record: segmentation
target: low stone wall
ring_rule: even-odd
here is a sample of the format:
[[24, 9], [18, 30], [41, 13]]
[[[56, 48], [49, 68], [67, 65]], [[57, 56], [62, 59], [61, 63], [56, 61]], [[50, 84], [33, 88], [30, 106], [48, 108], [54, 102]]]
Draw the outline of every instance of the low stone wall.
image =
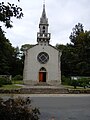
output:
[[22, 88], [20, 89], [13, 89], [15, 90], [11, 89], [13, 90], [8, 90], [0, 89], [0, 94], [90, 94], [90, 90], [77, 90], [67, 89], [63, 89], [59, 88], [61, 89], [57, 88], [52, 89], [54, 88]]
[[75, 90], [69, 89], [68, 90], [69, 94], [90, 94], [90, 90], [79, 90], [75, 89], [77, 90], [73, 89]]

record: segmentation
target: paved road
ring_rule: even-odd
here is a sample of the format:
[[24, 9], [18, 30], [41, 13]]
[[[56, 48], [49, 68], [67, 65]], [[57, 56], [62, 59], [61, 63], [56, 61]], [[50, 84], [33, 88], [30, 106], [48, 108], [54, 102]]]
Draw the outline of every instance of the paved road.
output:
[[49, 96], [51, 97], [47, 96], [49, 97], [45, 96], [47, 97], [44, 96], [44, 97], [41, 96], [37, 97], [33, 96], [35, 97], [32, 97], [32, 101], [33, 105], [34, 105], [40, 108], [41, 114], [40, 120], [54, 120], [50, 118], [53, 118], [54, 116], [55, 120], [90, 120], [90, 96], [86, 95], [88, 96], [80, 95], [82, 96], [77, 95], [79, 96], [75, 95], [74, 97], [74, 95], [64, 96], [62, 95], [58, 97], [54, 96], [56, 97]]
[[[90, 94], [88, 95], [82, 95], [78, 94], [73, 95], [72, 93], [72, 95], [68, 94], [68, 95], [63, 94], [55, 95], [33, 95], [27, 94], [29, 95], [22, 94], [24, 95], [13, 95], [13, 97], [21, 96], [24, 97], [31, 97], [32, 100], [32, 104], [37, 107], [39, 107], [41, 113], [40, 120], [90, 120]], [[8, 95], [4, 95], [4, 97], [10, 96], [10, 94]], [[52, 118], [54, 117], [54, 119], [50, 119]], [[3, 97], [3, 95], [0, 95], [1, 96]]]

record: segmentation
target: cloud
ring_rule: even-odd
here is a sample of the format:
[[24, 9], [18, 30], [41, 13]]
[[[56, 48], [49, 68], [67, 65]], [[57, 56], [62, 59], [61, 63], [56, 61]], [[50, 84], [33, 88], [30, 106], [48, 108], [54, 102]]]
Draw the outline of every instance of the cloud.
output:
[[[90, 22], [90, 15], [89, 17], [90, 11], [89, 3], [90, 1], [88, 0], [46, 0], [46, 12], [49, 22], [49, 32], [50, 32], [52, 37], [51, 38], [51, 44], [54, 45], [58, 43], [59, 44], [63, 44], [70, 43], [69, 37], [73, 27], [79, 22], [83, 24], [86, 27], [84, 28], [88, 30], [90, 29], [90, 25], [89, 20]], [[11, 29], [6, 30], [7, 33], [6, 36], [10, 41], [13, 45], [14, 46], [21, 46], [21, 45], [29, 43], [30, 44], [36, 44], [37, 42], [37, 33], [39, 30], [39, 23], [42, 11], [43, 4], [43, 0], [35, 1], [37, 0], [30, 0], [26, 1], [22, 0], [21, 1], [20, 3], [16, 2], [14, 1], [16, 0], [9, 0], [12, 4], [13, 3], [17, 4], [23, 8], [24, 16], [21, 20], [19, 20], [13, 19], [13, 26], [15, 26]]]

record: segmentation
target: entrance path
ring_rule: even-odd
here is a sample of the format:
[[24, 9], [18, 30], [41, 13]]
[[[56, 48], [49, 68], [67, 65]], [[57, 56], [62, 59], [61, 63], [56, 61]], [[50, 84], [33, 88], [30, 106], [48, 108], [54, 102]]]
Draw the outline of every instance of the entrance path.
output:
[[58, 89], [62, 88], [65, 88], [65, 86], [61, 85], [55, 86], [44, 83], [45, 84], [38, 83], [40, 84], [30, 85], [26, 85], [16, 84], [16, 86], [21, 86], [23, 88], [60, 88]]

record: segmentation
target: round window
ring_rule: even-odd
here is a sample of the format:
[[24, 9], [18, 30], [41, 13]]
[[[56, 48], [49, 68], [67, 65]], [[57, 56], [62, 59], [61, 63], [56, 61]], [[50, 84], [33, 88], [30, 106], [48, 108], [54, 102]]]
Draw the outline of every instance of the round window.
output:
[[47, 63], [49, 59], [49, 55], [47, 53], [43, 52], [42, 52], [38, 54], [37, 58], [40, 63], [43, 64]]

